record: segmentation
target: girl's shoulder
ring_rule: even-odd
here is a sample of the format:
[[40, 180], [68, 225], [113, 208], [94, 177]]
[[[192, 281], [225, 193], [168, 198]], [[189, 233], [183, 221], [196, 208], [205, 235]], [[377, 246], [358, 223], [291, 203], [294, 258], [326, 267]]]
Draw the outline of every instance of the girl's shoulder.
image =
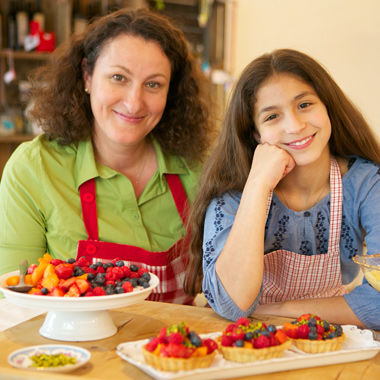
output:
[[347, 161], [347, 169], [343, 177], [343, 186], [344, 190], [356, 193], [366, 194], [370, 190], [375, 187], [380, 187], [380, 166], [372, 161], [356, 156], [350, 156]]

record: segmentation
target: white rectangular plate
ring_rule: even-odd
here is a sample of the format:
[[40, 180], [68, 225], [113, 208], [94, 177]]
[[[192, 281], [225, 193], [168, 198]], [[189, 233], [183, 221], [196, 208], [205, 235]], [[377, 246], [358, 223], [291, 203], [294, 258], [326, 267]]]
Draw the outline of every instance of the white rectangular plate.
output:
[[[159, 380], [176, 379], [220, 379], [274, 372], [311, 367], [364, 360], [374, 357], [380, 350], [380, 342], [374, 340], [371, 330], [360, 330], [356, 326], [348, 325], [343, 325], [343, 330], [347, 338], [343, 344], [341, 350], [331, 352], [316, 354], [311, 354], [305, 353], [292, 346], [289, 350], [285, 351], [282, 357], [273, 359], [257, 361], [249, 363], [237, 363], [225, 360], [220, 354], [217, 354], [213, 363], [209, 368], [186, 371], [173, 372], [159, 371], [150, 366], [145, 364], [142, 352], [142, 346], [147, 343], [148, 339], [138, 341], [122, 343], [118, 345], [117, 350], [118, 355], [125, 360], [136, 366], [154, 378]], [[216, 338], [221, 333], [212, 333], [210, 334], [201, 334], [201, 337]]]

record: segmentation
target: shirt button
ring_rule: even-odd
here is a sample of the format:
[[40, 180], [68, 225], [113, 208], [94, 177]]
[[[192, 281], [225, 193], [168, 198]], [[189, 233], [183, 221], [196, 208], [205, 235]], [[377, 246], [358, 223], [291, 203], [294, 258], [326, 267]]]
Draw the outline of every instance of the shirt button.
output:
[[305, 213], [304, 211], [304, 216], [307, 217], [309, 217], [311, 215], [310, 212], [306, 211]]
[[88, 244], [86, 247], [86, 252], [89, 254], [94, 254], [96, 251], [96, 246], [92, 244]]
[[134, 214], [133, 217], [136, 221], [137, 220], [139, 219], [139, 215], [138, 214]]
[[83, 199], [86, 203], [90, 203], [93, 202], [94, 198], [94, 195], [91, 193], [86, 193], [83, 195]]

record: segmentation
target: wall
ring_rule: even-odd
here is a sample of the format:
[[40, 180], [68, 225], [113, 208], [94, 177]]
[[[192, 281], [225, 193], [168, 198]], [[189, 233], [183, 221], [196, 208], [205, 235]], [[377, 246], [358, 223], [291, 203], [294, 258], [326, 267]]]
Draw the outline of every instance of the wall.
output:
[[259, 55], [277, 48], [291, 48], [303, 51], [318, 60], [330, 73], [343, 90], [363, 113], [376, 133], [380, 138], [380, 0], [374, 0], [235, 0], [237, 4], [236, 10], [237, 18], [233, 50], [235, 54], [233, 72], [235, 76], [240, 73], [246, 64]]

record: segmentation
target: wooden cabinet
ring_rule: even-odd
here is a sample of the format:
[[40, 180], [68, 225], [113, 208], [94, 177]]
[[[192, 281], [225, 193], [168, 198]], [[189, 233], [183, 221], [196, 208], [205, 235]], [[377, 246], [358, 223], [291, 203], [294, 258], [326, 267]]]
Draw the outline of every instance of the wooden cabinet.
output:
[[[171, 19], [173, 23], [183, 30], [190, 46], [204, 70], [224, 69], [225, 43], [225, 36], [224, 29], [226, 4], [230, 0], [217, 0], [211, 1], [195, 0], [57, 0], [42, 0], [38, 2], [45, 17], [45, 32], [54, 32], [57, 46], [69, 38], [73, 30], [76, 12], [80, 12], [82, 17], [89, 19], [123, 7], [130, 7], [147, 6], [162, 13]], [[1, 34], [2, 38], [0, 52], [0, 114], [15, 111], [22, 119], [27, 102], [27, 75], [29, 71], [47, 62], [51, 53], [31, 52], [20, 50], [13, 51], [8, 48], [7, 35], [7, 26], [11, 3], [18, 5], [24, 3], [33, 5], [36, 0], [0, 0], [1, 25]], [[4, 165], [12, 152], [18, 144], [33, 137], [33, 132], [25, 117], [21, 126], [18, 123], [13, 133], [0, 133], [0, 177]], [[217, 103], [222, 110], [224, 104], [224, 93], [223, 86], [213, 84], [213, 89]], [[13, 64], [17, 78], [9, 83], [5, 83], [4, 76], [9, 70]]]

